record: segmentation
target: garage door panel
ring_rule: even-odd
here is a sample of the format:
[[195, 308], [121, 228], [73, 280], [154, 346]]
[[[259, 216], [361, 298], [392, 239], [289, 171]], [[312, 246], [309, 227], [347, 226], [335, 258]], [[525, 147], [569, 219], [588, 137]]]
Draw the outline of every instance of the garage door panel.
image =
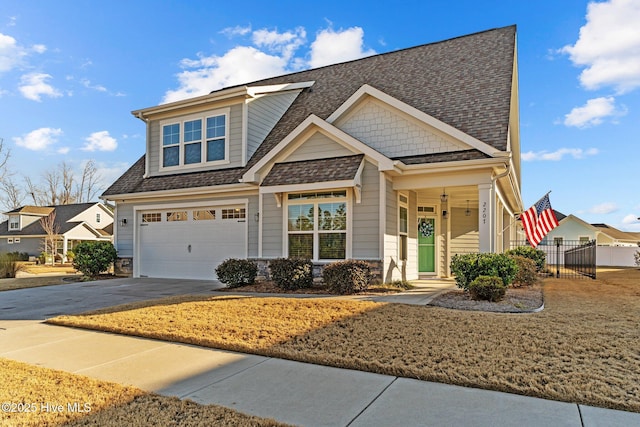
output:
[[[139, 247], [139, 275], [151, 277], [188, 278], [197, 279], [215, 279], [215, 267], [228, 258], [245, 258], [247, 253], [246, 241], [247, 229], [246, 219], [221, 219], [221, 209], [232, 209], [238, 206], [216, 208], [216, 220], [193, 220], [192, 209], [175, 209], [161, 212], [162, 221], [143, 224], [139, 227], [138, 243]], [[186, 211], [188, 220], [184, 221], [167, 221], [167, 212]]]

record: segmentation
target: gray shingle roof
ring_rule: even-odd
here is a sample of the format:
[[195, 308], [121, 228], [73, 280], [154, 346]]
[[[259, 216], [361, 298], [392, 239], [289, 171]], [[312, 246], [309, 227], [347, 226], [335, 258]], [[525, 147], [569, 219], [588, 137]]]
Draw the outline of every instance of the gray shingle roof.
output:
[[245, 168], [241, 168], [182, 174], [170, 176], [144, 178], [144, 156], [135, 164], [102, 195], [110, 195], [237, 183], [244, 171], [262, 158], [312, 113], [324, 120], [363, 85], [368, 84], [431, 116], [456, 128], [502, 151], [506, 151], [515, 53], [516, 26], [509, 26], [438, 42], [368, 57], [357, 60], [257, 81], [246, 85], [266, 85], [315, 81], [311, 88], [303, 90], [251, 158]]
[[261, 185], [266, 186], [289, 185], [335, 181], [348, 180], [353, 180], [362, 162], [364, 155], [358, 155], [323, 159], [299, 161], [282, 163], [275, 164], [269, 173], [265, 178]]

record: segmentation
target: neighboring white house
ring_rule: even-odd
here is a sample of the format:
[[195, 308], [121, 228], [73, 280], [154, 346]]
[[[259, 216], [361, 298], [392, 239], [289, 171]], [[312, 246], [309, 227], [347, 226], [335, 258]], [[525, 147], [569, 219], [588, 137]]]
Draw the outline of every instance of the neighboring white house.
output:
[[634, 254], [640, 250], [640, 233], [625, 232], [606, 224], [596, 223], [590, 224], [571, 214], [567, 216], [554, 210], [560, 225], [546, 235], [541, 245], [568, 244], [585, 243], [595, 240], [597, 245], [596, 252], [596, 266], [635, 266]]
[[516, 237], [516, 215], [522, 212], [516, 29], [511, 26], [218, 90], [206, 95], [131, 112], [146, 125], [146, 153], [101, 196], [116, 204], [115, 243], [120, 258], [116, 269], [137, 277], [215, 278], [214, 268], [225, 259], [235, 257], [263, 260], [300, 255], [321, 264], [343, 259], [368, 260], [383, 281], [449, 275], [450, 258], [460, 252], [503, 252]]
[[0, 252], [15, 252], [26, 253], [33, 257], [38, 257], [43, 249], [43, 243], [47, 233], [43, 228], [41, 220], [55, 212], [55, 227], [58, 237], [57, 253], [63, 258], [79, 242], [100, 240], [113, 241], [113, 211], [100, 202], [88, 203], [41, 207], [33, 206], [24, 206], [5, 213], [8, 219], [0, 224]]

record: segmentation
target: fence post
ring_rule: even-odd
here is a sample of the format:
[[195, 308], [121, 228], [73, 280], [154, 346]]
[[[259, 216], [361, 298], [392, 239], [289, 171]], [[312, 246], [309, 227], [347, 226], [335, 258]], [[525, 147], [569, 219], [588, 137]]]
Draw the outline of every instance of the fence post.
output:
[[560, 267], [559, 269], [560, 263], [560, 241], [557, 241], [556, 244], [556, 278], [560, 278]]

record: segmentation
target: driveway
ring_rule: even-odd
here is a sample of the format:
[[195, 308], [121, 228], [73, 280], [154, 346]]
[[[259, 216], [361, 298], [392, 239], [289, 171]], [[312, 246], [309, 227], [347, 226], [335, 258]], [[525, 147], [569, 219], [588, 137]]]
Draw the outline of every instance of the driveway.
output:
[[57, 286], [49, 286], [15, 290], [0, 292], [0, 320], [42, 320], [64, 314], [73, 314], [121, 304], [185, 294], [196, 295], [212, 295], [215, 290], [224, 287], [220, 282], [211, 281], [173, 279], [132, 278], [122, 278], [88, 282], [71, 283]]

